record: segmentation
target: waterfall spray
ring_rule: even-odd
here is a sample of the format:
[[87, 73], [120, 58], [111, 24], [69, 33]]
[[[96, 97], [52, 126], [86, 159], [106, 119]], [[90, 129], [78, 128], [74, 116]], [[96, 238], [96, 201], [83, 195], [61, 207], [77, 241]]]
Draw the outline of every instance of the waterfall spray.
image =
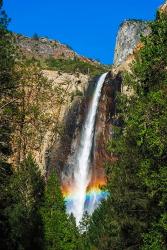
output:
[[[91, 178], [90, 169], [90, 158], [93, 141], [95, 125], [96, 115], [98, 107], [100, 97], [103, 84], [108, 73], [104, 73], [99, 79], [94, 93], [93, 98], [91, 103], [84, 123], [82, 128], [81, 135], [80, 143], [76, 153], [75, 163], [74, 170], [73, 189], [71, 194], [72, 204], [68, 209], [68, 204], [67, 207], [68, 213], [72, 213], [76, 219], [76, 221], [77, 225], [78, 225], [82, 218], [85, 210], [85, 204], [87, 187], [88, 187]], [[90, 205], [90, 211], [87, 207], [88, 213], [92, 213], [95, 207], [96, 195], [97, 194], [93, 193], [93, 201]]]
[[[69, 212], [73, 214], [76, 219], [76, 222], [78, 225], [81, 220], [84, 213], [84, 208], [87, 188], [89, 184], [91, 176], [90, 175], [90, 157], [93, 141], [94, 131], [96, 116], [97, 111], [100, 97], [103, 84], [108, 73], [104, 73], [99, 79], [94, 93], [93, 98], [88, 111], [81, 133], [81, 138], [79, 147], [76, 153], [75, 165], [74, 172], [73, 191], [72, 195], [73, 199], [72, 206]], [[94, 197], [93, 202], [90, 209], [92, 213], [93, 209], [92, 206], [94, 206], [96, 198], [94, 193], [93, 195]]]

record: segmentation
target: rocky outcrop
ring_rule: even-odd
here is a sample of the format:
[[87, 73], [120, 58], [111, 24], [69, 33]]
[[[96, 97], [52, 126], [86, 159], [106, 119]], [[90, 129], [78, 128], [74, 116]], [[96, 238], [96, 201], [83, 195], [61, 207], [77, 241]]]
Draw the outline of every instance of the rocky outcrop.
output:
[[94, 79], [89, 79], [85, 85], [84, 91], [82, 97], [76, 97], [73, 101], [71, 107], [66, 110], [63, 121], [64, 126], [63, 128], [63, 132], [60, 137], [59, 135], [59, 140], [57, 140], [53, 143], [49, 149], [47, 161], [48, 171], [49, 173], [51, 168], [56, 168], [60, 176], [65, 175], [66, 175], [69, 180], [71, 171], [70, 167], [73, 165], [72, 163], [80, 137], [80, 133], [82, 128], [83, 123], [87, 113], [89, 101], [91, 100], [92, 92], [94, 89], [95, 84], [97, 80], [97, 78], [92, 78]]
[[61, 73], [53, 71], [44, 71], [45, 76], [47, 76], [51, 80], [53, 80], [53, 84], [57, 86], [63, 85], [64, 92], [64, 96], [62, 98], [63, 102], [59, 111], [59, 131], [55, 131], [53, 134], [54, 128], [51, 130], [50, 134], [46, 136], [46, 144], [44, 152], [45, 154], [45, 161], [46, 171], [49, 173], [52, 168], [56, 168], [59, 174], [61, 175], [61, 173], [66, 167], [69, 155], [71, 155], [72, 143], [74, 140], [74, 138], [79, 138], [78, 135], [83, 123], [84, 117], [86, 112], [89, 96], [91, 89], [94, 89], [94, 85], [96, 81], [95, 79], [90, 80], [87, 75], [79, 74], [73, 74]]
[[[97, 115], [95, 130], [94, 143], [92, 151], [91, 163], [92, 177], [90, 185], [95, 187], [96, 180], [101, 180], [101, 183], [105, 183], [105, 170], [104, 166], [106, 162], [116, 161], [115, 159], [106, 149], [108, 140], [109, 140], [113, 137], [112, 131], [113, 127], [117, 122], [116, 112], [117, 92], [120, 92], [122, 87], [122, 81], [121, 72], [125, 70], [125, 67], [121, 68], [124, 63], [127, 64], [127, 57], [130, 63], [135, 49], [139, 47], [140, 35], [144, 32], [145, 36], [149, 32], [147, 24], [137, 21], [127, 21], [122, 25], [118, 35], [117, 41], [116, 56], [115, 54], [116, 65], [108, 75], [103, 86]], [[80, 138], [82, 126], [89, 106], [89, 102], [91, 99], [97, 79], [89, 81], [87, 77], [87, 83], [83, 81], [80, 87], [76, 85], [69, 88], [71, 92], [83, 93], [82, 98], [76, 97], [70, 105], [68, 101], [61, 111], [61, 121], [63, 125], [63, 133], [55, 138], [46, 150], [46, 156], [45, 158], [48, 174], [51, 168], [56, 168], [65, 185], [70, 185], [69, 181], [73, 179], [73, 171], [70, 169], [74, 166], [75, 154]], [[55, 73], [50, 71], [47, 77], [52, 80]], [[74, 83], [73, 75], [71, 75], [70, 81]], [[62, 76], [59, 76], [60, 81]]]
[[[103, 87], [99, 105], [97, 117], [95, 130], [94, 145], [92, 155], [92, 178], [90, 186], [95, 186], [96, 180], [100, 179], [101, 183], [105, 183], [105, 173], [104, 169], [105, 163], [109, 162], [113, 162], [117, 159], [115, 157], [107, 152], [107, 142], [112, 139], [113, 133], [113, 126], [116, 125], [120, 126], [120, 122], [117, 118], [117, 93], [122, 92], [128, 96], [132, 96], [133, 91], [124, 86], [122, 78], [122, 73], [126, 71], [130, 71], [131, 64], [139, 50], [143, 47], [141, 40], [141, 36], [146, 36], [150, 34], [151, 30], [147, 22], [135, 20], [130, 20], [124, 22], [120, 27], [117, 38], [115, 52], [114, 63], [113, 67], [111, 71], [108, 75], [106, 79]], [[160, 7], [160, 12], [167, 12], [167, 0], [165, 4]]]
[[[94, 141], [92, 149], [90, 170], [92, 171], [90, 185], [95, 187], [100, 181], [101, 185], [105, 184], [105, 163], [110, 162], [116, 160], [111, 154], [106, 151], [107, 143], [112, 137], [112, 127], [117, 121], [115, 116], [116, 112], [116, 97], [117, 93], [121, 88], [121, 84], [122, 80], [120, 75], [115, 76], [110, 72], [107, 77], [103, 86], [98, 109], [95, 128]], [[57, 162], [58, 170], [62, 178], [63, 188], [66, 189], [66, 186], [71, 186], [73, 178], [73, 171], [72, 169], [75, 165], [75, 160], [77, 148], [79, 144], [83, 122], [86, 116], [88, 110], [89, 104], [92, 98], [92, 94], [98, 79], [94, 79], [94, 81], [90, 83], [86, 94], [82, 101], [76, 107], [76, 114], [75, 118], [71, 119], [71, 124], [70, 121], [65, 123], [69, 126], [68, 135], [70, 134], [70, 142], [67, 138], [67, 132], [65, 138], [64, 143], [61, 142], [60, 154], [56, 156], [52, 162], [51, 166], [53, 166], [53, 162]], [[68, 151], [65, 152], [65, 147], [69, 146], [68, 147]], [[73, 131], [71, 135], [69, 131]], [[54, 155], [52, 150], [51, 155]]]
[[[57, 59], [63, 59], [61, 62], [63, 66], [64, 60], [72, 60], [85, 62], [99, 67], [99, 63], [95, 61], [79, 55], [67, 45], [62, 44], [58, 41], [40, 37], [31, 38], [16, 34], [14, 34], [16, 43], [22, 52], [25, 58], [30, 59], [35, 59], [40, 62], [42, 74], [46, 79], [47, 85], [49, 85], [45, 91], [47, 94], [41, 100], [40, 106], [41, 110], [41, 118], [43, 114], [50, 120], [46, 123], [42, 117], [41, 124], [42, 129], [39, 129], [34, 132], [36, 136], [29, 137], [29, 143], [27, 147], [27, 150], [31, 151], [35, 159], [43, 173], [49, 173], [51, 168], [56, 168], [60, 173], [66, 164], [71, 148], [72, 139], [78, 132], [82, 125], [89, 97], [89, 93], [93, 87], [96, 80], [90, 78], [90, 74], [84, 73], [86, 74], [79, 73], [78, 70], [69, 73], [59, 70], [46, 70], [45, 63], [46, 59], [52, 58]], [[11, 161], [15, 161], [15, 154], [11, 160]], [[38, 89], [36, 89], [36, 94], [38, 94]]]
[[159, 10], [162, 12], [167, 12], [167, 1], [165, 1], [165, 3], [161, 6]]
[[141, 35], [145, 36], [149, 34], [150, 32], [150, 30], [148, 26], [148, 23], [143, 21], [137, 20], [130, 20], [122, 23], [122, 25], [121, 25], [117, 36], [116, 43], [114, 59], [114, 65], [117, 66], [118, 66], [124, 62], [128, 56], [132, 54], [135, 48], [140, 41], [141, 37]]
[[[141, 42], [141, 36], [145, 36], [149, 35], [151, 31], [147, 22], [135, 20], [126, 21], [122, 24], [118, 33], [116, 46], [115, 53], [114, 65], [111, 72], [108, 74], [102, 89], [96, 120], [94, 139], [94, 144], [92, 148], [91, 161], [91, 165], [92, 177], [90, 182], [90, 186], [96, 187], [96, 183], [105, 184], [105, 163], [110, 162], [114, 162], [117, 158], [113, 155], [106, 151], [107, 146], [107, 142], [112, 139], [113, 135], [113, 125], [121, 126], [120, 122], [117, 116], [117, 93], [121, 91], [125, 93], [129, 96], [133, 94], [131, 90], [127, 89], [122, 83], [122, 72], [130, 70], [130, 64], [134, 59], [137, 52], [141, 49], [143, 45]], [[61, 174], [62, 174], [65, 185], [70, 186], [70, 181], [74, 178], [69, 174], [73, 173], [70, 168], [74, 166], [75, 151], [76, 151], [79, 141], [80, 137], [80, 133], [84, 118], [88, 108], [89, 102], [89, 96], [91, 100], [91, 95], [88, 95], [77, 107], [76, 112], [76, 116], [73, 120], [73, 126], [70, 143], [69, 144], [69, 150], [66, 156], [66, 161], [63, 157], [66, 154], [62, 154], [62, 156], [63, 161], [61, 163], [62, 168]], [[163, 10], [167, 7], [163, 6]], [[94, 84], [91, 85], [93, 88]], [[64, 146], [66, 145], [64, 142]]]
[[94, 143], [92, 155], [92, 179], [90, 185], [91, 186], [95, 186], [95, 183], [100, 179], [102, 184], [105, 184], [105, 164], [111, 162], [115, 161], [115, 157], [109, 153], [107, 151], [107, 144], [110, 139], [112, 139], [113, 134], [112, 131], [113, 125], [118, 122], [117, 121], [116, 116], [116, 112], [117, 92], [120, 92], [121, 88], [122, 79], [120, 74], [114, 76], [110, 71], [106, 79], [103, 87], [98, 110], [95, 129]]
[[15, 34], [15, 39], [17, 44], [20, 48], [24, 55], [28, 58], [34, 58], [39, 60], [42, 59], [47, 59], [51, 58], [58, 59], [65, 59], [65, 60], [69, 59], [73, 60], [75, 59], [95, 65], [99, 64], [98, 62], [92, 59], [87, 58], [78, 54], [74, 51], [72, 49], [70, 46], [63, 44], [56, 40], [49, 39], [44, 37], [37, 37], [33, 38], [27, 37], [21, 35]]
[[77, 114], [78, 106], [84, 97], [89, 84], [89, 76], [78, 73], [73, 74], [61, 73], [57, 71], [43, 70], [43, 74], [50, 82], [52, 93], [50, 93], [50, 99], [46, 100], [43, 104], [43, 110], [47, 110], [47, 114], [48, 113], [52, 119], [51, 125], [47, 129], [46, 133], [42, 135], [43, 138], [40, 144], [40, 147], [36, 150], [31, 149], [34, 156], [43, 173], [47, 172], [50, 167], [56, 167], [58, 161], [62, 157], [64, 160], [68, 151], [68, 146], [70, 143], [70, 138], [75, 126], [75, 121]]
[[[126, 71], [130, 71], [132, 62], [135, 60], [135, 57], [138, 52], [142, 47], [143, 45], [141, 41], [141, 37], [149, 35], [151, 31], [150, 27], [148, 22], [146, 22], [138, 20], [130, 20], [123, 22], [118, 32], [116, 43], [114, 58], [114, 64], [112, 70], [112, 72], [115, 77], [119, 74], [121, 75], [122, 73]], [[133, 95], [133, 91], [123, 84], [122, 84], [121, 88], [121, 92], [129, 96]]]

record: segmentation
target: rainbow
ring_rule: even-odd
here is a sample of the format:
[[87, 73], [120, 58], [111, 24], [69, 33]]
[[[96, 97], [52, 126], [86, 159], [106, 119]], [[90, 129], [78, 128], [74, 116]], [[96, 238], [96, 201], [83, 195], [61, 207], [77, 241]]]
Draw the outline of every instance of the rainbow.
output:
[[[90, 204], [92, 204], [93, 201], [96, 205], [95, 207], [97, 207], [97, 206], [102, 200], [106, 199], [108, 195], [108, 191], [103, 189], [97, 188], [93, 188], [86, 193], [85, 205], [85, 209], [86, 211], [90, 210], [88, 209], [91, 208]], [[91, 209], [91, 213], [93, 212]]]
[[[86, 195], [85, 198], [85, 211], [86, 211], [90, 214], [92, 214], [94, 206], [97, 207], [100, 203], [102, 200], [106, 199], [108, 195], [108, 191], [105, 188], [105, 184], [106, 184], [104, 180], [97, 180], [95, 181], [90, 183], [87, 189]], [[75, 198], [75, 192], [73, 189], [73, 187], [68, 186], [64, 186], [63, 188], [62, 186], [62, 191], [64, 198], [67, 210], [67, 211], [71, 211], [72, 210]], [[91, 204], [94, 204], [93, 208], [91, 210]]]

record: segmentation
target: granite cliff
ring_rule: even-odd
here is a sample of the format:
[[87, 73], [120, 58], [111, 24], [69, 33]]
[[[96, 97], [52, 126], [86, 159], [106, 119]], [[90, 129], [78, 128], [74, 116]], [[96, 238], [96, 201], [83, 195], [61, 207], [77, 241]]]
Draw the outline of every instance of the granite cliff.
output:
[[78, 60], [82, 62], [86, 62], [94, 65], [95, 64], [100, 64], [97, 61], [80, 55], [73, 50], [69, 45], [63, 44], [57, 40], [51, 39], [44, 37], [39, 37], [37, 36], [32, 38], [17, 34], [15, 34], [16, 42], [17, 44], [20, 48], [24, 55], [29, 58], [34, 58], [38, 60], [43, 60], [51, 58], [58, 59], [63, 59], [67, 60], [69, 59], [74, 60]]
[[[60, 174], [68, 174], [68, 163], [72, 154], [77, 146], [77, 141], [79, 140], [80, 132], [88, 107], [91, 96], [97, 80], [97, 77], [92, 78], [89, 74], [89, 70], [84, 74], [77, 72], [65, 72], [58, 70], [46, 68], [42, 70], [43, 74], [50, 82], [53, 88], [53, 94], [52, 99], [48, 101], [45, 105], [54, 117], [55, 121], [47, 131], [41, 144], [40, 149], [34, 152], [37, 162], [42, 166], [44, 172], [50, 172], [50, 169], [56, 168]], [[148, 23], [137, 20], [129, 20], [122, 23], [119, 29], [116, 41], [114, 64], [107, 77], [103, 87], [99, 105], [95, 129], [95, 134], [92, 155], [92, 164], [94, 175], [93, 183], [99, 174], [105, 179], [104, 174], [104, 163], [108, 160], [115, 160], [106, 151], [106, 143], [112, 136], [112, 126], [117, 122], [116, 117], [116, 96], [118, 91], [126, 91], [122, 83], [122, 79], [121, 72], [129, 69], [129, 64], [133, 61], [135, 53], [142, 45], [140, 41], [142, 35], [147, 36], [150, 32]], [[99, 67], [99, 63], [95, 61], [79, 55], [68, 46], [64, 45], [57, 41], [46, 38], [32, 38], [24, 37], [20, 35], [16, 35], [16, 41], [24, 55], [28, 58], [34, 58], [39, 61], [49, 59], [49, 58], [75, 61], [75, 60]], [[57, 93], [55, 92], [57, 88], [61, 88], [62, 101], [61, 105], [56, 106]], [[103, 66], [102, 71], [106, 70]]]
[[[125, 21], [120, 27], [117, 38], [115, 53], [115, 59], [113, 68], [108, 75], [103, 87], [99, 105], [95, 129], [95, 133], [91, 164], [92, 164], [93, 176], [91, 182], [96, 182], [96, 180], [100, 175], [103, 183], [105, 182], [104, 166], [105, 162], [114, 160], [113, 156], [109, 155], [106, 151], [106, 144], [109, 139], [112, 138], [112, 126], [117, 122], [116, 115], [116, 96], [118, 91], [125, 90], [122, 86], [122, 79], [121, 72], [127, 69], [128, 66], [133, 59], [134, 54], [136, 50], [140, 49], [140, 39], [141, 35], [148, 35], [150, 31], [146, 22], [131, 20], [133, 21]], [[97, 78], [91, 79], [87, 76], [87, 83], [82, 81], [80, 92], [83, 93], [82, 96], [75, 98], [68, 109], [69, 104], [63, 107], [60, 113], [61, 120], [64, 127], [64, 134], [55, 136], [55, 140], [48, 144], [45, 153], [45, 160], [47, 172], [50, 172], [50, 169], [55, 168], [59, 171], [60, 176], [69, 174], [68, 169], [70, 165], [69, 163], [72, 156], [75, 151], [78, 144], [81, 129], [91, 98], [93, 90], [97, 80]], [[53, 79], [56, 73], [54, 72], [47, 72], [49, 78]], [[72, 77], [71, 80], [71, 88], [74, 88]], [[54, 78], [57, 82], [56, 77]]]
[[[81, 126], [82, 118], [79, 122], [80, 117], [79, 113], [84, 113], [85, 111], [83, 107], [87, 105], [88, 92], [93, 88], [96, 80], [92, 75], [95, 74], [101, 74], [105, 69], [102, 65], [95, 61], [79, 55], [68, 46], [57, 41], [44, 38], [30, 38], [14, 34], [16, 43], [24, 58], [25, 62], [29, 65], [27, 69], [31, 69], [31, 65], [36, 65], [47, 82], [50, 87], [46, 90], [47, 94], [39, 102], [41, 112], [50, 117], [50, 122], [45, 124], [44, 120], [39, 121], [41, 127], [30, 126], [28, 133], [31, 131], [31, 135], [27, 139], [23, 152], [19, 149], [19, 159], [22, 160], [26, 154], [31, 151], [43, 173], [47, 172], [52, 168], [60, 169], [60, 166], [65, 163], [71, 148], [71, 143], [76, 127]], [[12, 143], [13, 153], [9, 161], [17, 165], [18, 154], [17, 156], [17, 142], [18, 132], [16, 131], [13, 135]], [[25, 89], [27, 100], [31, 98], [30, 102], [34, 102], [34, 97], [38, 95], [38, 86], [35, 87], [35, 82], [30, 84], [33, 85], [33, 92], [32, 94], [29, 88]], [[50, 63], [49, 65], [45, 64], [47, 59]]]
[[119, 29], [116, 41], [115, 53], [114, 58], [114, 65], [117, 66], [123, 63], [129, 55], [133, 53], [133, 51], [139, 42], [140, 42], [141, 36], [145, 36], [149, 34], [150, 32], [150, 30], [148, 26], [148, 23], [140, 20], [127, 20], [121, 24]]

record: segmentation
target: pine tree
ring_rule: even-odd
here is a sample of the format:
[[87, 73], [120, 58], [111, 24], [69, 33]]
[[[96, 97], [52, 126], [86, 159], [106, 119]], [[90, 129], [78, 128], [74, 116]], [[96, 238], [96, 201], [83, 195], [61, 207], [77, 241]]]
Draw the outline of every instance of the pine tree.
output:
[[7, 28], [9, 21], [10, 21], [2, 7], [4, 1], [0, 1], [0, 191], [1, 189], [0, 196], [0, 249], [8, 249], [9, 229], [8, 219], [5, 210], [10, 204], [10, 199], [8, 191], [9, 187], [10, 177], [12, 173], [11, 165], [7, 163], [7, 159], [11, 154], [11, 149], [10, 140], [12, 129], [11, 123], [14, 111], [13, 101], [15, 93], [15, 83], [13, 80], [13, 71], [15, 55], [15, 49], [13, 45], [13, 40], [11, 35]]
[[68, 217], [65, 210], [65, 205], [63, 197], [61, 192], [60, 185], [59, 181], [58, 180], [57, 175], [54, 170], [49, 178], [47, 182], [46, 188], [44, 196], [44, 201], [43, 205], [41, 209], [41, 213], [43, 221], [44, 229], [44, 239], [45, 249], [52, 250], [72, 250], [77, 249], [79, 250], [78, 244], [77, 233], [76, 227], [75, 227], [73, 222]]
[[12, 174], [12, 171], [11, 166], [3, 161], [4, 162], [0, 162], [0, 191], [1, 189], [0, 196], [0, 249], [2, 250], [6, 250], [8, 249], [9, 233], [9, 228], [8, 217], [6, 213], [6, 208], [10, 206], [11, 202], [9, 194], [10, 178]]
[[9, 228], [10, 229], [9, 238], [10, 249], [23, 249], [27, 250], [32, 249], [41, 249], [42, 245], [42, 225], [40, 217], [39, 209], [41, 202], [42, 197], [44, 188], [44, 182], [38, 167], [31, 155], [29, 155], [21, 164], [17, 169], [15, 173], [11, 176], [9, 194], [8, 194], [11, 200], [10, 206], [6, 207], [6, 213], [8, 218]]
[[13, 43], [13, 39], [11, 34], [7, 29], [7, 27], [9, 20], [5, 12], [2, 8], [2, 2], [1, 0], [0, 7], [0, 61], [0, 156], [1, 160], [5, 160], [11, 153], [10, 141], [10, 137], [12, 130], [11, 123], [12, 119], [12, 115], [14, 112], [14, 105], [16, 82], [13, 79], [13, 72], [15, 56], [15, 49]]

